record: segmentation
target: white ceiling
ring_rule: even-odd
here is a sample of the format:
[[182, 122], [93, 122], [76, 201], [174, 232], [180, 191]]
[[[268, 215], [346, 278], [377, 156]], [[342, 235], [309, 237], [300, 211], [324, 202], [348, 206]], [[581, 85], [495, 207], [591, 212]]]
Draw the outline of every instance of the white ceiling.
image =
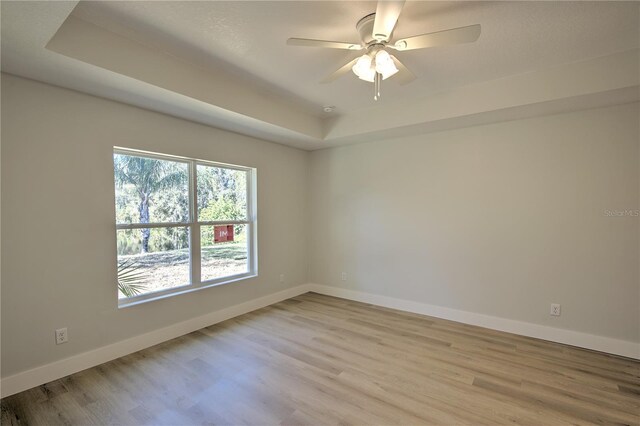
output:
[[[360, 18], [376, 10], [376, 2], [323, 1], [185, 2], [141, 2], [81, 2], [74, 12], [77, 16], [145, 44], [160, 48], [173, 55], [205, 67], [215, 68], [226, 65], [287, 92], [297, 99], [304, 99], [319, 109], [323, 105], [335, 105], [341, 113], [372, 107], [372, 86], [349, 74], [334, 84], [322, 85], [318, 81], [361, 53], [336, 50], [286, 46], [285, 42], [289, 36], [355, 42], [359, 41], [355, 25]], [[408, 99], [469, 84], [634, 48], [638, 46], [638, 5], [633, 3], [551, 2], [437, 2], [418, 1], [406, 3], [394, 35], [399, 38], [479, 23], [483, 26], [481, 36], [477, 43], [396, 53], [419, 78], [403, 88], [389, 79], [383, 90], [383, 99]]]
[[[433, 95], [461, 90], [506, 77], [539, 72], [575, 62], [638, 49], [640, 5], [634, 2], [444, 2], [410, 1], [406, 3], [395, 32], [397, 38], [479, 23], [483, 32], [476, 43], [398, 53], [398, 57], [419, 77], [407, 86], [400, 86], [391, 79], [383, 82], [383, 100], [376, 103], [372, 98], [372, 86], [349, 74], [331, 84], [322, 85], [317, 82], [358, 54], [347, 51], [285, 46], [288, 36], [358, 42], [355, 22], [365, 15], [375, 11], [376, 2], [285, 1], [133, 2], [18, 2], [2, 1], [2, 71], [168, 113], [212, 125], [308, 149], [324, 147], [334, 123], [374, 111], [383, 116], [397, 114], [399, 103], [419, 108]], [[240, 108], [228, 110], [215, 100], [195, 99], [137, 76], [133, 78], [107, 67], [95, 66], [44, 48], [70, 15], [142, 45], [208, 71], [213, 79], [228, 75], [254, 91], [270, 97], [275, 105], [284, 105], [306, 115], [325, 129], [324, 136], [313, 129], [306, 131], [281, 121], [265, 119]], [[336, 105], [336, 112], [328, 116], [322, 112], [322, 105]]]

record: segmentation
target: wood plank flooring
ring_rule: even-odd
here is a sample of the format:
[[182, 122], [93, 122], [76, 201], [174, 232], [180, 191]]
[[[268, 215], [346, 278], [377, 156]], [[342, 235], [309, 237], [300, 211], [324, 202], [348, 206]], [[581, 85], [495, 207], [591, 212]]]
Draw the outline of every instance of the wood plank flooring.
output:
[[67, 425], [115, 424], [124, 425], [188, 425], [195, 424], [317, 425], [331, 424], [352, 425], [433, 424], [443, 425], [512, 424], [547, 425], [584, 424], [640, 424], [640, 362], [632, 360], [434, 318], [308, 293], [210, 327], [1, 400], [2, 424]]

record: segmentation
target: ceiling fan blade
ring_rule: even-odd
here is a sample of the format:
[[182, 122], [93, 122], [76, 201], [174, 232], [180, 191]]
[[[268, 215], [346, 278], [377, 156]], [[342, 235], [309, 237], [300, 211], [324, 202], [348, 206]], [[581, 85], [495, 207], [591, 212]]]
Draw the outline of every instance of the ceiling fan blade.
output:
[[398, 73], [394, 76], [394, 80], [396, 80], [400, 85], [404, 85], [409, 83], [416, 79], [416, 76], [400, 61], [392, 55], [390, 56], [398, 69]]
[[376, 12], [373, 30], [373, 38], [380, 41], [389, 41], [405, 2], [405, 0], [380, 0], [377, 4]]
[[319, 82], [323, 84], [329, 83], [334, 81], [338, 78], [348, 73], [352, 68], [355, 64], [358, 58], [355, 58]]
[[389, 46], [401, 51], [441, 46], [467, 43], [476, 41], [479, 37], [481, 32], [481, 24], [474, 25], [446, 30], [420, 35], [398, 40], [394, 44]]
[[360, 44], [354, 43], [342, 42], [319, 40], [312, 39], [294, 38], [289, 38], [287, 41], [287, 45], [328, 48], [339, 49], [356, 50], [360, 50], [363, 48]]

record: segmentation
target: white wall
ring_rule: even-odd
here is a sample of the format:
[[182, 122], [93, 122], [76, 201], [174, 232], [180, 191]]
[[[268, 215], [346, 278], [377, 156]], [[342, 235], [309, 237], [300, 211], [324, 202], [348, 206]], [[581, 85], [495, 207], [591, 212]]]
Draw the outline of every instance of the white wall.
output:
[[[308, 153], [303, 151], [214, 129], [164, 115], [7, 75], [2, 75], [2, 277], [1, 331], [2, 335], [2, 377], [141, 334], [304, 283], [307, 277], [306, 226], [308, 214], [305, 202], [308, 174]], [[117, 308], [113, 175], [112, 150], [114, 145], [254, 167], [258, 170], [258, 211], [259, 277], [123, 309]], [[54, 329], [65, 326], [69, 329], [70, 343], [55, 346]], [[286, 274], [286, 284], [279, 283], [280, 272]]]
[[[1, 294], [2, 378], [113, 343], [308, 282], [348, 289], [636, 342], [640, 340], [640, 219], [636, 217], [606, 217], [605, 210], [640, 209], [639, 105], [635, 104], [516, 121], [313, 152], [309, 153], [16, 77], [2, 75], [1, 175], [2, 195]], [[122, 309], [117, 309], [112, 154], [113, 145], [258, 167], [259, 277], [240, 282]], [[68, 326], [70, 343], [55, 346], [53, 329]], [[563, 316], [554, 319], [547, 315], [551, 301], [563, 304]], [[279, 284], [279, 273], [286, 273], [287, 283]], [[348, 281], [340, 281], [340, 272], [348, 272]]]
[[[312, 152], [311, 159], [311, 192], [310, 282], [358, 291], [635, 342], [640, 341], [640, 217], [606, 217], [605, 210], [640, 209], [639, 112], [638, 103], [516, 121]], [[562, 303], [562, 317], [549, 317], [550, 302]], [[341, 281], [341, 271], [348, 272], [348, 281]]]

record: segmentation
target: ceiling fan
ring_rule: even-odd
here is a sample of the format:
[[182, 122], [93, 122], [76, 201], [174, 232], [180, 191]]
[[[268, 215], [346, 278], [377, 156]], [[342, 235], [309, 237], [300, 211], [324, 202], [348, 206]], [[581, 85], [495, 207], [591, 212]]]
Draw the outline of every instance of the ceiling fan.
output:
[[391, 41], [392, 34], [406, 0], [380, 0], [377, 4], [376, 12], [368, 15], [359, 20], [356, 27], [361, 39], [361, 43], [354, 43], [298, 38], [290, 38], [286, 41], [288, 45], [342, 49], [357, 51], [366, 50], [365, 54], [352, 60], [321, 81], [321, 83], [329, 83], [352, 70], [357, 77], [363, 80], [374, 83], [374, 100], [380, 99], [380, 91], [381, 81], [397, 74], [397, 79], [400, 84], [406, 84], [414, 80], [415, 76], [395, 57], [389, 53], [387, 49], [402, 51], [473, 42], [479, 38], [481, 30], [480, 24], [429, 33]]

